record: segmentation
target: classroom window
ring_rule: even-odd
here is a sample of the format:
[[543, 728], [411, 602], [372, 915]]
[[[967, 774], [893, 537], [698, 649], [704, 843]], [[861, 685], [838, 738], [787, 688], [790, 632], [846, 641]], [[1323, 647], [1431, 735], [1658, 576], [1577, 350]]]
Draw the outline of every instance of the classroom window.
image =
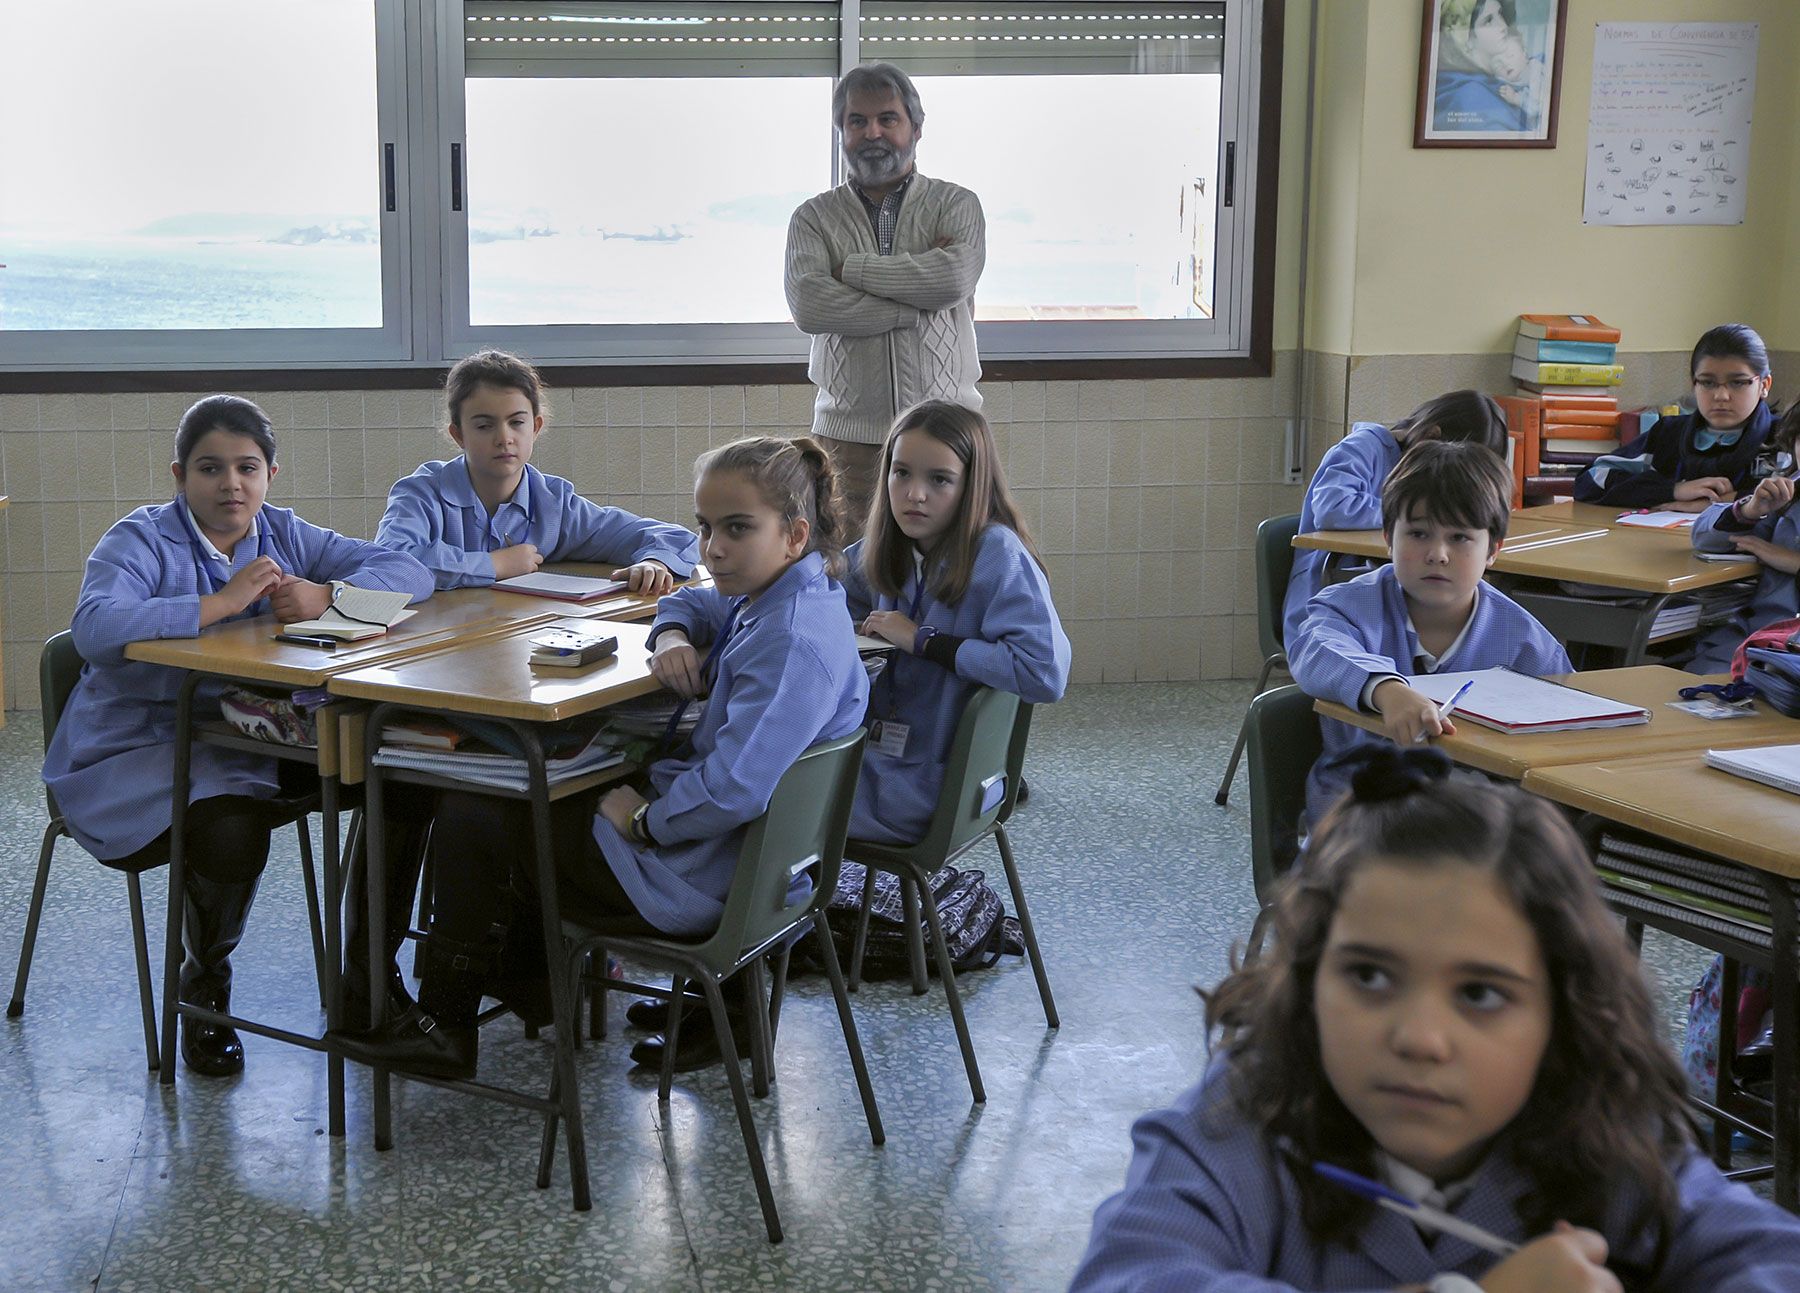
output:
[[0, 190], [0, 369], [438, 365], [481, 345], [511, 346], [548, 362], [663, 365], [801, 362], [808, 343], [789, 321], [781, 283], [786, 227], [793, 208], [843, 174], [829, 107], [835, 76], [860, 61], [893, 60], [916, 77], [927, 112], [919, 168], [975, 190], [988, 217], [988, 264], [976, 296], [979, 339], [987, 359], [1185, 358], [1249, 354], [1264, 0], [919, 3], [890, 0], [304, 0], [73, 0], [69, 5], [0, 5], [0, 173], [38, 177]]
[[0, 343], [8, 353], [84, 359], [178, 351], [197, 360], [241, 357], [255, 334], [277, 333], [264, 354], [331, 353], [323, 339], [337, 333], [346, 357], [379, 347], [388, 311], [383, 255], [390, 255], [380, 183], [379, 17], [370, 0], [164, 0], [74, 0], [56, 5], [14, 4], [0, 7], [0, 124], [0, 261]]

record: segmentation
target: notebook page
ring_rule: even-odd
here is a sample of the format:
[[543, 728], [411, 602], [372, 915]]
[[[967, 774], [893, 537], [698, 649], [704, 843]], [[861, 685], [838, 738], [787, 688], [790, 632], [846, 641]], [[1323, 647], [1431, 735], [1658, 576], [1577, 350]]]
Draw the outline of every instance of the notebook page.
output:
[[539, 571], [495, 582], [494, 588], [506, 591], [536, 593], [553, 597], [583, 599], [601, 597], [628, 590], [629, 585], [623, 581], [609, 580]]
[[[343, 582], [334, 582], [332, 607], [344, 618], [355, 621], [389, 626], [398, 621], [411, 599], [410, 594], [403, 592], [360, 588]], [[322, 618], [330, 619], [329, 613]]]
[[1449, 700], [1466, 681], [1474, 684], [1458, 702], [1452, 720], [1461, 717], [1506, 730], [1591, 727], [1648, 722], [1648, 712], [1641, 708], [1505, 669], [1479, 671], [1443, 672], [1406, 678], [1408, 685], [1439, 703]]
[[1697, 518], [1695, 514], [1671, 511], [1652, 511], [1643, 513], [1625, 513], [1618, 518], [1618, 524], [1624, 526], [1659, 529], [1691, 527]]

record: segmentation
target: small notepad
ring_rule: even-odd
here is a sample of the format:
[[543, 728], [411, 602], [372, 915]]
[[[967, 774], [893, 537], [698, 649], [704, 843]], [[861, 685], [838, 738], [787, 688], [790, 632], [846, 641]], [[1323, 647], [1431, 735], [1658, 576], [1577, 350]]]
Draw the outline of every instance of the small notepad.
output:
[[1407, 684], [1439, 704], [1452, 698], [1464, 682], [1473, 682], [1469, 691], [1458, 700], [1451, 721], [1468, 721], [1508, 733], [1552, 732], [1648, 723], [1651, 714], [1645, 709], [1502, 668], [1481, 671], [1443, 672], [1406, 678]]
[[319, 618], [283, 625], [283, 633], [325, 636], [344, 641], [352, 641], [377, 636], [415, 613], [407, 608], [411, 598], [409, 593], [358, 588], [340, 581], [333, 581], [332, 605]]
[[1692, 526], [1697, 518], [1697, 514], [1663, 510], [1639, 513], [1635, 512], [1623, 514], [1617, 518], [1619, 525], [1632, 527], [1662, 529], [1672, 529]]
[[1703, 761], [1709, 766], [1795, 794], [1800, 794], [1800, 745], [1790, 744], [1757, 748], [1724, 750], [1706, 750]]

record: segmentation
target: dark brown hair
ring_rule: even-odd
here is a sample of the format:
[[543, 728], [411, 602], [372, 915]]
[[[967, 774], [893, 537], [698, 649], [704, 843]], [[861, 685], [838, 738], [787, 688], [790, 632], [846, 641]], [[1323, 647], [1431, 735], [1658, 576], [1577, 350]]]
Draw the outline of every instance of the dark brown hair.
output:
[[1429, 438], [1452, 442], [1476, 442], [1504, 459], [1507, 450], [1508, 436], [1504, 413], [1493, 399], [1477, 391], [1465, 389], [1446, 393], [1425, 402], [1392, 426], [1391, 432], [1404, 450]]
[[956, 515], [932, 552], [942, 558], [929, 588], [933, 597], [947, 604], [956, 605], [968, 590], [982, 534], [992, 524], [1010, 527], [1042, 570], [1044, 563], [1008, 489], [991, 429], [981, 414], [950, 401], [930, 400], [916, 405], [899, 415], [883, 448], [880, 474], [868, 518], [861, 557], [863, 573], [874, 590], [886, 596], [898, 596], [912, 572], [914, 545], [894, 519], [887, 486], [898, 438], [908, 431], [921, 431], [949, 447], [963, 464], [963, 488]]
[[220, 393], [202, 398], [185, 411], [178, 425], [175, 442], [175, 462], [185, 467], [198, 441], [211, 432], [219, 430], [251, 439], [259, 447], [268, 465], [276, 462], [276, 439], [271, 420], [260, 406], [240, 396]]
[[[1520, 1208], [1527, 1234], [1545, 1233], [1559, 1219], [1598, 1229], [1609, 1217], [1608, 1205], [1628, 1196], [1636, 1205], [1628, 1234], [1659, 1225], [1659, 1253], [1679, 1211], [1671, 1166], [1694, 1142], [1683, 1074], [1658, 1030], [1642, 970], [1597, 890], [1589, 858], [1575, 832], [1554, 806], [1513, 786], [1455, 775], [1370, 801], [1360, 787], [1331, 809], [1312, 836], [1303, 865], [1285, 881], [1273, 909], [1273, 944], [1260, 959], [1234, 970], [1205, 1000], [1209, 1038], [1215, 1026], [1231, 1063], [1232, 1095], [1242, 1112], [1305, 1163], [1324, 1161], [1376, 1176], [1376, 1143], [1334, 1092], [1324, 1070], [1314, 1006], [1315, 981], [1336, 910], [1351, 879], [1369, 861], [1467, 868], [1492, 875], [1533, 929], [1548, 972], [1552, 1030], [1531, 1094], [1500, 1139], [1509, 1158], [1533, 1186]], [[1304, 1223], [1319, 1243], [1350, 1238], [1370, 1218], [1374, 1206], [1302, 1170], [1295, 1172]]]
[[1740, 359], [1759, 376], [1766, 377], [1772, 374], [1766, 344], [1754, 329], [1742, 323], [1729, 323], [1709, 328], [1697, 341], [1690, 358], [1690, 376], [1696, 374], [1700, 363], [1707, 358]]
[[1504, 539], [1508, 527], [1513, 480], [1506, 463], [1492, 453], [1472, 443], [1425, 440], [1408, 449], [1388, 477], [1381, 491], [1383, 531], [1391, 539], [1395, 527], [1413, 518], [1487, 531], [1495, 543]]
[[828, 573], [837, 578], [844, 570], [844, 526], [835, 469], [826, 450], [810, 437], [800, 436], [790, 440], [771, 435], [741, 439], [699, 455], [695, 465], [696, 481], [711, 471], [738, 471], [754, 485], [765, 502], [788, 525], [803, 517], [809, 524], [808, 551], [822, 554]]
[[445, 391], [450, 425], [460, 426], [461, 406], [481, 384], [503, 389], [516, 389], [526, 397], [535, 416], [544, 415], [544, 386], [540, 374], [528, 361], [503, 351], [488, 349], [469, 355], [453, 366], [446, 379]]

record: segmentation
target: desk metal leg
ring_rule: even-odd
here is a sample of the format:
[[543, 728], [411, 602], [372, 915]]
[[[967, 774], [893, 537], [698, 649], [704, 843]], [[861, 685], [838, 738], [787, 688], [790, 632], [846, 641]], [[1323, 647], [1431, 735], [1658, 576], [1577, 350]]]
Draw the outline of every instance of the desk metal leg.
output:
[[191, 784], [193, 696], [202, 675], [190, 671], [185, 677], [177, 697], [168, 881], [168, 910], [165, 937], [162, 1032], [159, 1081], [163, 1086], [174, 1085], [180, 968], [182, 960], [185, 877], [185, 821]]
[[[390, 707], [376, 706], [369, 715], [364, 784], [363, 859], [368, 967], [369, 1019], [374, 1029], [386, 1022], [386, 877], [381, 871], [386, 857], [382, 770], [373, 761]], [[386, 1066], [373, 1067], [374, 1144], [378, 1152], [392, 1148], [392, 1074]]]
[[[328, 1030], [338, 1028], [342, 1022], [342, 860], [340, 846], [339, 818], [340, 777], [324, 775], [321, 779], [321, 812], [323, 827], [323, 862], [325, 898], [324, 942], [325, 992]], [[334, 1051], [328, 1051], [328, 1130], [331, 1137], [345, 1136], [345, 1070], [343, 1057]]]
[[553, 1087], [561, 1110], [546, 1113], [545, 1141], [554, 1135], [554, 1120], [560, 1116], [566, 1125], [574, 1209], [588, 1211], [591, 1203], [587, 1156], [572, 1038], [580, 1026], [575, 988], [570, 974], [567, 945], [563, 936], [550, 818], [550, 795], [542, 745], [535, 727], [515, 722], [510, 724], [522, 743], [529, 769], [534, 845], [545, 950], [548, 958], [555, 1024]]
[[[1800, 1017], [1800, 923], [1796, 910], [1796, 893], [1788, 880], [1766, 872], [1758, 872], [1769, 896], [1772, 918], [1772, 1005], [1776, 1023], [1774, 1034], [1773, 1145], [1775, 1202], [1790, 1211], [1800, 1211], [1800, 1037], [1795, 1036]], [[1721, 1033], [1721, 1048], [1731, 1042]]]

